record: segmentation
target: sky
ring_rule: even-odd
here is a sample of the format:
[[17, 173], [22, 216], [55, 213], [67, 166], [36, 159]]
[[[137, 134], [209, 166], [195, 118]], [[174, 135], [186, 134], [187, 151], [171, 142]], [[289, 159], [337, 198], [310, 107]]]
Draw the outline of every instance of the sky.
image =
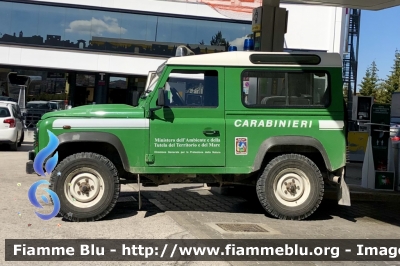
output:
[[389, 75], [394, 62], [395, 49], [400, 49], [400, 6], [391, 8], [378, 11], [370, 11], [362, 10], [361, 15], [360, 35], [359, 46], [359, 58], [357, 78], [357, 92], [359, 89], [359, 85], [367, 69], [375, 59], [378, 70], [378, 77], [384, 79]]

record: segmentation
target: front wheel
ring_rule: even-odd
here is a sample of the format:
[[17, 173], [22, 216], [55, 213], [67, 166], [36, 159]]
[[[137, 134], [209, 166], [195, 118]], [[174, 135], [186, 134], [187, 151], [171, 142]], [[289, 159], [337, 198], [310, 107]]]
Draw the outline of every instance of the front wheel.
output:
[[73, 221], [94, 221], [99, 220], [106, 216], [114, 207], [118, 199], [120, 190], [118, 173], [113, 163], [108, 159], [101, 155], [93, 153], [78, 153], [65, 158], [56, 168], [52, 173], [50, 183], [50, 188], [58, 195], [61, 204], [60, 213], [64, 218]]
[[288, 220], [301, 220], [306, 218], [312, 214], [319, 206], [323, 197], [324, 191], [324, 183], [322, 175], [318, 167], [309, 159], [303, 155], [295, 154], [284, 154], [273, 159], [266, 167], [257, 182], [257, 195], [261, 204], [268, 213], [276, 218]]

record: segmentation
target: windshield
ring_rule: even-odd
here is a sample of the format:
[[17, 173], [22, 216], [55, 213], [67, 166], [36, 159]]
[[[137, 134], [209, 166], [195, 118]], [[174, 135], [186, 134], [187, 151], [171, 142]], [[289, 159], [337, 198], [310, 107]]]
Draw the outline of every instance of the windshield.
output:
[[150, 75], [149, 74], [148, 79], [153, 79], [149, 82], [151, 82], [147, 88], [145, 88], [145, 90], [142, 96], [142, 98], [146, 98], [154, 89], [156, 84], [157, 84], [158, 80], [164, 69], [167, 61], [166, 61], [160, 65], [155, 72], [155, 75]]
[[156, 84], [157, 84], [159, 77], [159, 75], [156, 75], [151, 83], [148, 88], [147, 87], [144, 93], [144, 96], [147, 97], [154, 89]]
[[26, 108], [31, 109], [50, 109], [48, 104], [46, 103], [27, 103]]
[[156, 72], [157, 76], [160, 76], [164, 69], [166, 65], [167, 61], [166, 61], [160, 65], [157, 69]]
[[51, 109], [58, 109], [58, 107], [56, 103], [50, 103], [51, 107]]

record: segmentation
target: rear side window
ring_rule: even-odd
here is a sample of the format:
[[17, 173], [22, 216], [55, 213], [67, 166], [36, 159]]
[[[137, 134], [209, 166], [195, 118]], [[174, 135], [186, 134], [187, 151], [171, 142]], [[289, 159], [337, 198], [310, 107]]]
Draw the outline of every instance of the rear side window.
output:
[[13, 117], [18, 118], [19, 118], [19, 116], [16, 105], [13, 105], [12, 108]]
[[328, 73], [322, 71], [292, 72], [282, 72], [263, 70], [252, 70], [242, 72], [242, 102], [244, 106], [251, 108], [324, 108], [329, 106], [331, 101], [330, 94], [329, 77]]
[[2, 118], [6, 117], [10, 117], [11, 116], [9, 111], [8, 108], [2, 107], [0, 107], [0, 117]]

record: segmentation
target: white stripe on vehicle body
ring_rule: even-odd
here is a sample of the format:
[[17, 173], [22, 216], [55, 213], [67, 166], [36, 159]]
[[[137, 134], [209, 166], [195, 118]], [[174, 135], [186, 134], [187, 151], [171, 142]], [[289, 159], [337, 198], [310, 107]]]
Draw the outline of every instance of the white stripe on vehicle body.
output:
[[72, 129], [103, 129], [101, 128], [110, 129], [149, 129], [149, 119], [128, 119], [120, 118], [122, 119], [108, 118], [110, 119], [105, 118], [101, 118], [81, 119], [77, 118], [75, 119], [56, 119], [53, 123], [52, 127], [55, 129], [62, 129], [65, 125], [71, 126]]
[[343, 130], [344, 126], [344, 121], [326, 120], [319, 120], [319, 130]]
[[[149, 129], [149, 119], [129, 119], [121, 118], [117, 119], [111, 118], [100, 118], [82, 119], [76, 118], [78, 119], [56, 119], [53, 123], [53, 129], [61, 129], [67, 125], [77, 129], [122, 129]], [[344, 126], [344, 121], [326, 120], [319, 120], [319, 130], [343, 130]]]

